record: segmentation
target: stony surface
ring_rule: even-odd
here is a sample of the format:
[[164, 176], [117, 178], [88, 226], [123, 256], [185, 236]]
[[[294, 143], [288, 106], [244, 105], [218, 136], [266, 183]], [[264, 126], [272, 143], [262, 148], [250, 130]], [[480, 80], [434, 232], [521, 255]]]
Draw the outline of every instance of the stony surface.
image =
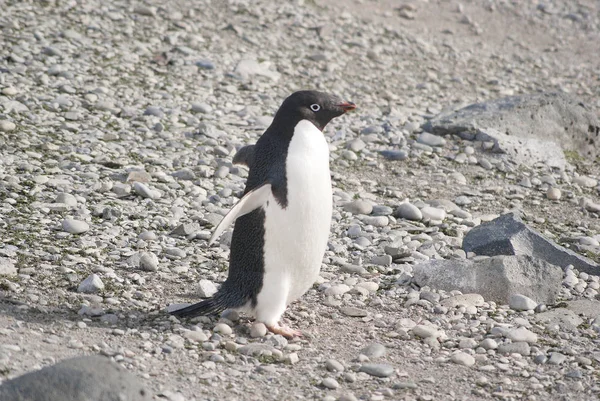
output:
[[[562, 170], [544, 162], [494, 152], [494, 140], [461, 133], [437, 136], [422, 133], [424, 123], [442, 113], [511, 96], [566, 92], [597, 117], [600, 25], [597, 1], [475, 2], [365, 0], [265, 1], [185, 1], [4, 1], [0, 18], [0, 340], [0, 380], [5, 381], [77, 355], [103, 354], [135, 375], [160, 400], [299, 399], [335, 400], [598, 399], [598, 357], [598, 272], [574, 264], [552, 280], [554, 298], [536, 297], [518, 285], [495, 301], [480, 284], [468, 289], [415, 284], [416, 266], [428, 262], [492, 264], [489, 258], [462, 246], [464, 239], [480, 226], [512, 211], [521, 214], [523, 223], [554, 243], [598, 263], [600, 251], [599, 164], [581, 152], [566, 151]], [[249, 170], [233, 160], [237, 150], [256, 141], [285, 95], [302, 87], [328, 90], [359, 104], [356, 112], [334, 120], [323, 132], [330, 145], [334, 206], [332, 231], [320, 275], [314, 286], [287, 310], [281, 323], [303, 331], [304, 336], [288, 341], [238, 312], [181, 321], [164, 313], [211, 293], [225, 279], [231, 233], [226, 231], [215, 245], [206, 246], [213, 227], [238, 200]], [[524, 302], [525, 310], [511, 309], [510, 297], [527, 296], [537, 303]], [[91, 293], [77, 290], [91, 274], [102, 281], [92, 280]], [[547, 274], [534, 269], [528, 282], [543, 282]], [[250, 160], [253, 153], [246, 148], [241, 159]]]
[[108, 357], [89, 356], [69, 359], [34, 372], [29, 373], [3, 383], [0, 387], [0, 399], [14, 401], [52, 401], [56, 400], [71, 401], [78, 401], [82, 400], [97, 401], [125, 399], [133, 401], [144, 401], [153, 399], [151, 391], [137, 378], [120, 365], [110, 361]]

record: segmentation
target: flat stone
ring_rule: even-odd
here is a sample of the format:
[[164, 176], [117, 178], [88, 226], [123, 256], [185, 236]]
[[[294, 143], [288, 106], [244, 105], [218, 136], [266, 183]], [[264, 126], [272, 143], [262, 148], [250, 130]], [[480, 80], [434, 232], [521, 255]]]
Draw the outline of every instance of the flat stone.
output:
[[567, 357], [563, 354], [558, 352], [552, 352], [548, 361], [549, 364], [559, 365], [566, 361]]
[[[499, 255], [529, 255], [563, 268], [571, 264], [580, 271], [596, 275], [600, 274], [600, 267], [590, 259], [563, 247], [546, 238], [523, 223], [521, 219], [511, 212], [497, 218], [488, 223], [484, 223], [470, 230], [463, 240], [463, 249], [467, 252], [473, 252], [478, 255], [494, 256]], [[543, 301], [532, 297], [539, 302]]]
[[358, 371], [366, 373], [369, 375], [382, 378], [390, 376], [394, 374], [394, 370], [393, 366], [385, 364], [363, 364]]
[[513, 342], [511, 343], [506, 343], [498, 345], [498, 353], [503, 355], [518, 354], [526, 356], [530, 355], [530, 347], [529, 343], [525, 342]]
[[461, 294], [453, 296], [444, 299], [440, 301], [440, 305], [450, 308], [455, 308], [459, 306], [473, 306], [477, 307], [482, 306], [485, 302], [484, 298], [479, 294]]
[[395, 161], [399, 161], [404, 160], [408, 158], [408, 152], [407, 152], [403, 150], [383, 150], [379, 152], [383, 157], [389, 160]]
[[505, 336], [514, 342], [519, 342], [536, 343], [538, 340], [538, 336], [534, 333], [524, 327], [520, 327], [508, 331]]
[[352, 317], [364, 317], [368, 315], [368, 311], [359, 308], [353, 307], [342, 307], [340, 310], [344, 315]]
[[371, 203], [366, 201], [360, 200], [355, 200], [355, 201], [347, 203], [343, 206], [344, 210], [353, 214], [363, 214], [368, 215], [373, 211], [373, 207]]
[[438, 146], [443, 146], [446, 144], [446, 140], [442, 137], [437, 135], [432, 134], [428, 132], [422, 132], [417, 138], [417, 142], [431, 146], [435, 147]]
[[584, 322], [579, 316], [571, 310], [564, 308], [555, 308], [542, 313], [538, 313], [533, 316], [534, 321], [547, 327], [552, 326], [557, 326], [563, 330], [572, 330], [576, 328]]
[[379, 358], [385, 355], [387, 351], [385, 346], [381, 344], [377, 343], [373, 343], [364, 348], [360, 351], [360, 354], [364, 355], [370, 358], [370, 359], [374, 359]]
[[153, 399], [153, 395], [149, 388], [139, 379], [123, 367], [107, 358], [99, 356], [85, 356], [65, 360], [54, 365], [28, 373], [3, 383], [0, 387], [0, 399], [15, 401], [42, 401], [47, 400], [78, 401], [87, 400], [91, 401], [110, 400], [149, 401]]
[[417, 325], [412, 328], [412, 330], [413, 334], [421, 338], [438, 337], [439, 335], [439, 331], [435, 326], [427, 325]]
[[72, 219], [65, 219], [62, 223], [62, 229], [67, 232], [73, 234], [80, 234], [84, 233], [88, 231], [90, 227], [86, 222], [78, 220]]
[[494, 301], [504, 304], [508, 303], [512, 294], [521, 294], [535, 299], [544, 304], [553, 304], [560, 291], [562, 278], [562, 270], [558, 267], [541, 260], [528, 256], [499, 256], [476, 261], [459, 259], [447, 260], [430, 260], [415, 265], [413, 269], [414, 281], [419, 287], [427, 286], [447, 291], [458, 290], [464, 293], [474, 293], [479, 294], [489, 301]]

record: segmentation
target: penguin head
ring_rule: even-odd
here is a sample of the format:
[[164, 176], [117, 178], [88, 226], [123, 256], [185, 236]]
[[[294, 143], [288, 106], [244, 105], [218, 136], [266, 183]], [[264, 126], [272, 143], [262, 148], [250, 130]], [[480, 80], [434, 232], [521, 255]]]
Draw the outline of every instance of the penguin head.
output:
[[287, 97], [275, 115], [275, 120], [299, 121], [303, 120], [307, 120], [313, 123], [318, 129], [323, 130], [332, 119], [356, 108], [355, 104], [351, 102], [346, 102], [335, 96], [327, 93], [316, 91], [298, 91]]

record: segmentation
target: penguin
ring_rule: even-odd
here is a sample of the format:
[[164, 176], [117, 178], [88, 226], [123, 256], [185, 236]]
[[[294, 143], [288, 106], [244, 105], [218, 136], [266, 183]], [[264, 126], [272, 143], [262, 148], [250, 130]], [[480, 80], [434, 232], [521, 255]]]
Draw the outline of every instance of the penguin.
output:
[[228, 277], [213, 297], [170, 313], [180, 318], [220, 313], [228, 308], [250, 314], [259, 322], [263, 322], [271, 332], [290, 338], [302, 335], [300, 331], [279, 325], [279, 321], [289, 304], [304, 294], [314, 283], [318, 275], [329, 237], [332, 212], [332, 190], [329, 165], [329, 147], [322, 131], [332, 119], [356, 108], [355, 103], [343, 101], [334, 95], [317, 91], [298, 91], [286, 98], [276, 113], [271, 124], [255, 144], [242, 147], [233, 159], [234, 163], [248, 165], [249, 172], [243, 196], [218, 224], [209, 242], [209, 246], [234, 222], [230, 251]]

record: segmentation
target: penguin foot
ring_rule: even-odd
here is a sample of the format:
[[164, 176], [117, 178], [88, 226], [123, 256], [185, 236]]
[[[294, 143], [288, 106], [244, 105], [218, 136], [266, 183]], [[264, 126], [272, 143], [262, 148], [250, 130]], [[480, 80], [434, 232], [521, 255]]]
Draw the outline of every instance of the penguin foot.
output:
[[301, 331], [292, 329], [286, 326], [281, 326], [278, 324], [274, 324], [276, 325], [268, 325], [266, 326], [268, 330], [275, 334], [279, 334], [283, 336], [288, 339], [291, 339], [295, 337], [299, 337], [303, 336], [302, 332]]

